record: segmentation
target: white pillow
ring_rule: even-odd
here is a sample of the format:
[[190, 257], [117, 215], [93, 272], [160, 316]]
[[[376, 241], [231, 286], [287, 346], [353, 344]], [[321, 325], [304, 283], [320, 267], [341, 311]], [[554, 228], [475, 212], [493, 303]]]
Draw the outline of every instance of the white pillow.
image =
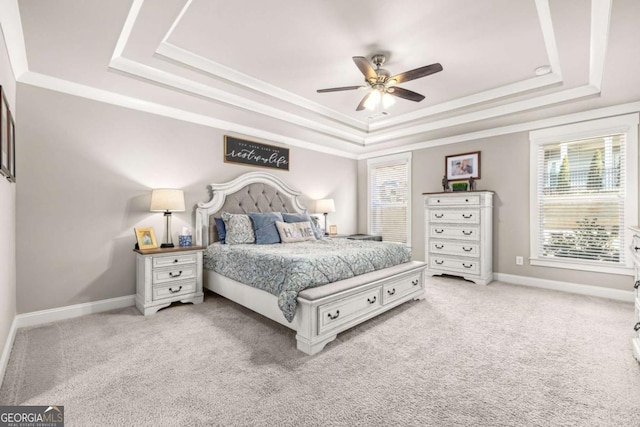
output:
[[231, 214], [227, 212], [223, 212], [221, 216], [225, 224], [226, 234], [225, 243], [230, 245], [237, 244], [242, 244], [255, 243], [256, 240], [252, 222], [249, 216], [245, 214]]
[[288, 223], [277, 221], [275, 223], [283, 243], [291, 243], [312, 240], [316, 240], [310, 221], [302, 222]]

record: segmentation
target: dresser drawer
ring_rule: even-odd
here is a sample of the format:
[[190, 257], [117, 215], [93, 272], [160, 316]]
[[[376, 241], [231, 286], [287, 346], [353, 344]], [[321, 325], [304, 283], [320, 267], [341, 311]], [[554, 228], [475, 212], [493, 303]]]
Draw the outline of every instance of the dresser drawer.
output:
[[152, 273], [152, 281], [153, 285], [169, 282], [179, 281], [187, 279], [195, 278], [197, 269], [196, 264], [190, 264], [182, 265], [178, 264], [172, 268], [154, 269]]
[[381, 287], [377, 287], [354, 295], [343, 300], [322, 305], [318, 307], [318, 334], [337, 328], [346, 323], [361, 316], [376, 310], [382, 305], [381, 294]]
[[438, 256], [429, 256], [429, 267], [433, 269], [451, 270], [471, 274], [479, 274], [480, 270], [480, 264], [478, 260], [466, 259], [457, 259]]
[[480, 232], [479, 228], [475, 226], [452, 226], [446, 225], [430, 224], [429, 229], [430, 237], [442, 239], [454, 239], [465, 240], [478, 241]]
[[196, 263], [196, 256], [195, 252], [190, 254], [176, 254], [169, 256], [159, 256], [153, 257], [153, 266], [154, 268], [180, 265], [192, 263]]
[[422, 287], [422, 280], [420, 274], [415, 274], [417, 275], [410, 276], [398, 281], [384, 285], [383, 290], [383, 305], [388, 304], [413, 292]]
[[196, 292], [196, 280], [190, 281], [185, 281], [168, 284], [160, 286], [154, 286], [152, 289], [152, 300], [158, 300], [166, 298], [174, 298], [178, 296], [190, 294]]
[[480, 216], [479, 209], [442, 210], [432, 209], [430, 212], [430, 223], [453, 223], [476, 224], [480, 224]]
[[431, 207], [436, 206], [466, 205], [480, 205], [480, 195], [464, 195], [459, 195], [452, 196], [448, 195], [443, 197], [441, 196], [430, 196], [426, 198], [426, 205]]
[[435, 254], [444, 254], [465, 256], [478, 257], [480, 253], [480, 248], [479, 244], [475, 243], [445, 241], [431, 240], [429, 251]]

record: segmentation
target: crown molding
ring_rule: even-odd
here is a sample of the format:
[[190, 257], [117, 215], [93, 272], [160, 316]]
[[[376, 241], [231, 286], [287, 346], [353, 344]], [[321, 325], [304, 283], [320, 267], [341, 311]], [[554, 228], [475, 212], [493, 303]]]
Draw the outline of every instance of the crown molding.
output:
[[324, 153], [354, 159], [358, 156], [355, 153], [332, 148], [267, 131], [199, 114], [120, 94], [33, 72], [27, 72], [20, 78], [20, 83], [26, 84], [113, 105], [145, 112], [187, 122], [267, 140]]
[[13, 74], [16, 81], [25, 73], [28, 72], [28, 64], [22, 27], [20, 14], [17, 0], [4, 0], [0, 2], [0, 28], [3, 34]]
[[612, 0], [591, 0], [591, 20], [590, 51], [589, 80], [591, 85], [601, 88], [607, 48], [608, 44], [611, 12]]

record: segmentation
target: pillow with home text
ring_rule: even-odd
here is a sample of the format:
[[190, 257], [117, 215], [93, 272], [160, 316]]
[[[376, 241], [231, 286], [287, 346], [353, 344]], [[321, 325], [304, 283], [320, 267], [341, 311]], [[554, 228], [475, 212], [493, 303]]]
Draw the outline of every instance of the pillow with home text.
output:
[[302, 222], [288, 223], [277, 221], [275, 222], [280, 238], [283, 243], [292, 243], [312, 240], [316, 240], [316, 238], [310, 222]]

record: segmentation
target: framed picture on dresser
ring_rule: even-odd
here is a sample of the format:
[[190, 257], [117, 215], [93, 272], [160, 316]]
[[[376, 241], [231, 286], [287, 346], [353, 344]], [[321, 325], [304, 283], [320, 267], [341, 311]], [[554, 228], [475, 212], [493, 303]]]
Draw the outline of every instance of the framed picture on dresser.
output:
[[480, 179], [480, 151], [473, 152], [447, 156], [445, 158], [445, 163], [446, 177], [448, 181], [456, 181], [467, 180], [473, 177], [475, 180]]

